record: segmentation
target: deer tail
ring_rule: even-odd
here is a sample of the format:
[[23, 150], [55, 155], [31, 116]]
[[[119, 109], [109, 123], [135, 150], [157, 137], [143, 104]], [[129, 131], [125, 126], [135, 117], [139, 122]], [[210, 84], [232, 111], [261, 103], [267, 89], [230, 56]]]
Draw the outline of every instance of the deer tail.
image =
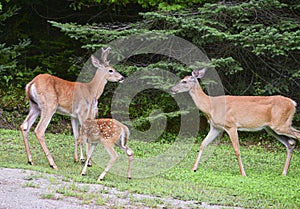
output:
[[122, 148], [125, 149], [127, 149], [127, 142], [130, 134], [129, 130], [127, 126], [123, 126], [121, 129], [120, 143]]

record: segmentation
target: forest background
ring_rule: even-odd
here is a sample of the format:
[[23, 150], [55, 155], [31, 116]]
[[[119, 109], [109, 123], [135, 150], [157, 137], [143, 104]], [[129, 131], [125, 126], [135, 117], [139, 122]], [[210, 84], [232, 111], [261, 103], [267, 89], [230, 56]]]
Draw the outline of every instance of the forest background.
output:
[[[291, 98], [300, 104], [300, 5], [298, 0], [237, 0], [233, 1], [199, 0], [170, 0], [166, 1], [158, 0], [71, 0], [67, 1], [55, 0], [8, 0], [1, 1], [0, 8], [0, 128], [17, 129], [28, 113], [28, 102], [25, 97], [24, 86], [39, 73], [49, 73], [71, 81], [75, 81], [83, 65], [92, 53], [114, 40], [130, 35], [153, 31], [180, 37], [192, 43], [205, 52], [221, 78], [226, 94], [239, 95], [271, 95], [280, 94]], [[175, 112], [177, 107], [173, 98], [166, 92], [151, 89], [142, 92], [134, 98], [130, 105], [130, 118], [137, 119], [136, 127], [142, 130], [149, 128], [148, 116], [158, 107], [167, 113]], [[181, 77], [190, 74], [191, 69], [175, 60], [163, 56], [149, 54], [133, 56], [114, 67], [124, 75], [128, 77], [131, 73], [144, 69], [150, 70], [156, 68], [167, 70]], [[113, 93], [118, 84], [109, 83], [99, 101], [99, 117], [111, 117], [110, 108]], [[56, 133], [71, 132], [69, 119], [62, 116], [55, 116], [47, 130]], [[165, 132], [169, 136], [179, 131], [178, 114], [169, 114], [168, 126]], [[299, 127], [300, 118], [297, 113], [294, 122]], [[167, 139], [172, 140], [172, 136]]]

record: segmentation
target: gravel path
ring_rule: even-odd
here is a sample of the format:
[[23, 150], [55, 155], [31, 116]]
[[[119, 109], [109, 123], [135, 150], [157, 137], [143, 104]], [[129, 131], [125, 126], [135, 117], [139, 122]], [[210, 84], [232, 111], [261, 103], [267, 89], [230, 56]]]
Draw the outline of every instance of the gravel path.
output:
[[0, 168], [0, 209], [35, 209], [39, 208], [48, 209], [52, 208], [67, 209], [82, 209], [87, 208], [91, 209], [96, 208], [127, 208], [131, 209], [140, 208], [201, 208], [215, 209], [224, 208], [219, 206], [211, 206], [204, 203], [200, 203], [193, 201], [184, 201], [173, 199], [168, 199], [147, 195], [134, 194], [127, 192], [121, 192], [113, 188], [109, 188], [99, 184], [85, 184], [62, 180], [64, 179], [60, 176], [28, 170], [3, 168]]

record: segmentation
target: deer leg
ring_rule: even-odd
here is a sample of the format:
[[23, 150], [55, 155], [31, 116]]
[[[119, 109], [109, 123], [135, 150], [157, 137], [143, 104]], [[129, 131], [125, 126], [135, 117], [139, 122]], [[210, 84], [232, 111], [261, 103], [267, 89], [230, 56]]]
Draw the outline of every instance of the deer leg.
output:
[[[74, 138], [75, 142], [74, 140], [74, 162], [78, 162], [78, 144], [79, 128], [78, 119], [76, 118], [71, 118], [71, 122]], [[84, 159], [82, 151], [81, 153], [81, 158], [80, 156], [81, 161], [85, 162], [84, 161]]]
[[280, 135], [278, 134], [270, 128], [268, 127], [264, 129], [268, 132], [266, 133], [268, 133], [273, 136], [278, 140], [286, 147], [287, 153], [286, 161], [282, 172], [282, 175], [286, 176], [287, 173], [289, 168], [290, 162], [292, 155], [292, 153], [295, 147], [295, 140], [289, 137], [284, 135]]
[[129, 148], [127, 148], [126, 153], [128, 157], [129, 162], [128, 171], [128, 179], [131, 179], [132, 177], [132, 166], [134, 158], [134, 152]]
[[228, 130], [225, 131], [228, 133], [228, 134], [231, 140], [236, 156], [237, 157], [240, 170], [241, 175], [246, 176], [246, 175], [242, 162], [240, 154], [240, 149], [238, 135], [237, 130], [236, 128], [232, 128]]
[[[86, 153], [88, 153], [90, 148], [90, 144], [88, 143], [86, 143]], [[92, 161], [91, 157], [88, 161], [88, 166], [91, 167], [92, 167]]]
[[[74, 161], [77, 162], [78, 162], [78, 137], [79, 133], [78, 131], [79, 129], [78, 122], [80, 123], [77, 119], [73, 118], [71, 120], [75, 141], [74, 156]], [[82, 148], [82, 145], [79, 141], [80, 145], [80, 159], [82, 164], [86, 163], [85, 162], [85, 160]], [[90, 144], [86, 142], [86, 154], [87, 156], [89, 152]], [[88, 165], [90, 168], [92, 165], [92, 161], [90, 158]]]
[[49, 124], [52, 117], [55, 112], [55, 110], [51, 111], [41, 111], [41, 116], [40, 120], [35, 129], [35, 134], [48, 160], [50, 165], [53, 169], [57, 170], [58, 168], [53, 159], [46, 145], [44, 136], [46, 129]]
[[28, 139], [28, 134], [30, 129], [40, 113], [40, 111], [37, 106], [36, 104], [30, 103], [30, 109], [29, 113], [24, 121], [20, 127], [22, 134], [25, 146], [28, 162], [29, 164], [33, 165], [32, 155], [31, 154]]
[[99, 181], [103, 180], [106, 174], [111, 168], [116, 161], [118, 157], [118, 154], [117, 153], [112, 146], [108, 145], [104, 145], [104, 146], [106, 150], [109, 154], [110, 156], [110, 160], [104, 171], [102, 172], [98, 179], [98, 181]]
[[[79, 144], [80, 151], [80, 155], [83, 156], [82, 144], [81, 139], [82, 141], [81, 137], [77, 142], [77, 144]], [[81, 158], [81, 162], [82, 164], [86, 161], [82, 161], [85, 160]]]
[[87, 155], [87, 159], [85, 163], [84, 167], [81, 173], [81, 174], [83, 177], [86, 173], [88, 165], [88, 163], [91, 157], [93, 152], [97, 145], [95, 142], [94, 144], [92, 144]]
[[[85, 141], [87, 144], [87, 135], [83, 133], [81, 133], [78, 140], [77, 144], [79, 144], [81, 158], [79, 159], [81, 159], [81, 163], [84, 164], [85, 164], [85, 160], [83, 154], [83, 150], [82, 146]], [[88, 155], [88, 152], [85, 153]]]
[[130, 148], [126, 146], [125, 148], [121, 146], [120, 146], [123, 151], [125, 152], [128, 157], [129, 162], [128, 171], [128, 179], [131, 179], [132, 175], [132, 166], [134, 158], [134, 151], [130, 149]]
[[295, 147], [295, 140], [294, 140], [287, 136], [281, 135], [277, 135], [277, 137], [274, 137], [278, 140], [285, 146], [287, 151], [287, 155], [284, 167], [282, 173], [282, 175], [286, 176], [290, 165], [290, 163], [292, 156], [293, 151]]
[[221, 130], [215, 128], [214, 126], [210, 125], [210, 129], [208, 134], [202, 142], [200, 148], [199, 152], [193, 167], [193, 170], [195, 173], [198, 167], [199, 162], [204, 149], [205, 149], [205, 147], [209, 145], [221, 132]]

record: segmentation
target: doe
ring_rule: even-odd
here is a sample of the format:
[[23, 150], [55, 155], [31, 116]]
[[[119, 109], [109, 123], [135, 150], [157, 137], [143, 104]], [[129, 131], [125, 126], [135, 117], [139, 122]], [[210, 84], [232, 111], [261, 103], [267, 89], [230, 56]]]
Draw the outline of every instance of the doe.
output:
[[107, 82], [123, 82], [124, 77], [111, 66], [109, 64], [107, 58], [112, 48], [102, 49], [101, 60], [92, 55], [91, 59], [93, 66], [97, 68], [93, 79], [87, 83], [67, 81], [52, 75], [44, 74], [37, 75], [33, 80], [26, 85], [26, 95], [29, 101], [30, 109], [26, 118], [20, 127], [24, 141], [28, 162], [29, 164], [33, 165], [32, 155], [31, 155], [28, 138], [28, 134], [30, 129], [38, 117], [39, 115], [40, 117], [39, 121], [34, 131], [37, 138], [52, 168], [57, 169], [58, 168], [54, 161], [46, 144], [45, 137], [45, 132], [52, 118], [55, 113], [70, 116], [74, 137], [74, 161], [78, 162], [78, 150], [77, 143], [79, 132], [79, 128], [83, 121], [87, 120], [87, 115], [93, 98], [99, 99], [103, 92]]
[[241, 159], [238, 136], [238, 131], [256, 131], [262, 129], [264, 129], [282, 143], [284, 144], [287, 150], [287, 158], [283, 169], [282, 174], [286, 176], [290, 163], [293, 150], [295, 147], [295, 139], [300, 139], [300, 131], [292, 127], [292, 122], [296, 109], [296, 102], [286, 97], [280, 96], [222, 96], [212, 97], [205, 94], [202, 89], [197, 79], [198, 78], [202, 78], [205, 74], [206, 70], [205, 68], [201, 70], [195, 70], [192, 72], [192, 76], [187, 76], [183, 79], [171, 89], [171, 93], [189, 92], [195, 104], [206, 116], [210, 124], [210, 129], [208, 134], [202, 142], [200, 148], [200, 149], [192, 170], [196, 171], [204, 148], [214, 140], [218, 135], [224, 131], [226, 131], [230, 138], [236, 155], [238, 160], [241, 175], [246, 176]]

